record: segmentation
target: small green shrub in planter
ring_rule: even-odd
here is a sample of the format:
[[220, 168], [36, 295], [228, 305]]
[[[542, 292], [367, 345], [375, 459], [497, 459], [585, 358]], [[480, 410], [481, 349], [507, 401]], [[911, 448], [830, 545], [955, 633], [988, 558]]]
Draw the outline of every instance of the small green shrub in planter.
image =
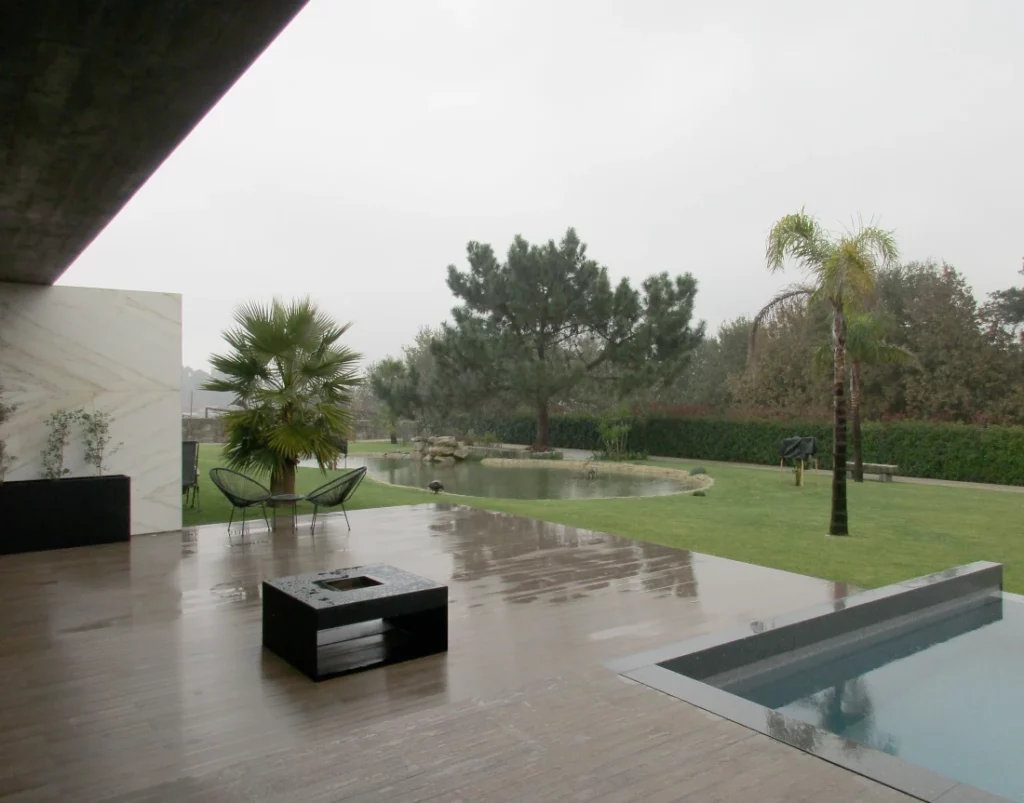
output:
[[701, 466], [697, 466], [690, 470], [690, 475], [704, 475], [708, 472]]
[[110, 414], [102, 411], [79, 411], [79, 419], [82, 429], [82, 438], [85, 449], [85, 461], [94, 468], [97, 476], [102, 476], [106, 468], [105, 459], [114, 454], [122, 447], [123, 443], [112, 444], [110, 434], [110, 425], [112, 421]]
[[65, 452], [70, 440], [72, 427], [75, 423], [80, 422], [84, 411], [80, 409], [72, 410], [58, 409], [50, 414], [46, 421], [49, 432], [43, 455], [42, 463], [43, 467], [42, 472], [43, 479], [54, 480], [64, 478], [72, 472], [65, 465]]
[[[61, 409], [53, 412], [46, 421], [49, 431], [44, 455], [43, 479], [11, 481], [0, 484], [0, 503], [4, 524], [0, 531], [0, 554], [13, 554], [129, 541], [131, 532], [131, 479], [127, 475], [106, 475], [105, 459], [120, 447], [111, 443], [110, 431], [111, 417], [105, 412]], [[64, 463], [74, 424], [80, 425], [86, 461], [94, 470], [95, 476], [74, 477]]]

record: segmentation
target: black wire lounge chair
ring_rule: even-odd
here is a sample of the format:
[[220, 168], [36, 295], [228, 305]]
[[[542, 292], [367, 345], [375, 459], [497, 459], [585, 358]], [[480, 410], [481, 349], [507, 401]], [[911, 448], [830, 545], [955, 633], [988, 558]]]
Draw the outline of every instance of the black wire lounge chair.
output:
[[201, 504], [199, 500], [199, 470], [198, 466], [199, 452], [199, 441], [182, 441], [182, 493], [185, 499], [185, 503], [194, 509], [198, 504], [201, 511]]
[[314, 490], [306, 496], [307, 501], [313, 503], [314, 510], [311, 528], [311, 532], [314, 532], [319, 507], [331, 508], [340, 506], [345, 516], [346, 523], [349, 530], [351, 529], [344, 505], [352, 496], [366, 474], [366, 467], [361, 467], [347, 472]]
[[244, 530], [246, 508], [259, 506], [268, 529], [271, 529], [266, 510], [266, 504], [271, 495], [271, 491], [255, 480], [239, 472], [225, 468], [215, 468], [210, 471], [210, 478], [232, 505], [231, 515], [228, 525], [229, 533], [233, 518], [235, 509], [242, 509], [242, 526]]

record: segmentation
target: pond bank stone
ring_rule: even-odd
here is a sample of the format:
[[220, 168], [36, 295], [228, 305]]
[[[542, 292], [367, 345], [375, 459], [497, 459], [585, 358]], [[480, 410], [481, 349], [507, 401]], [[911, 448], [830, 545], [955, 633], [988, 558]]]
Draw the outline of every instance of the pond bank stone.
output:
[[452, 462], [466, 459], [469, 455], [469, 450], [466, 445], [453, 436], [418, 436], [412, 440], [412, 458], [421, 460], [425, 462]]

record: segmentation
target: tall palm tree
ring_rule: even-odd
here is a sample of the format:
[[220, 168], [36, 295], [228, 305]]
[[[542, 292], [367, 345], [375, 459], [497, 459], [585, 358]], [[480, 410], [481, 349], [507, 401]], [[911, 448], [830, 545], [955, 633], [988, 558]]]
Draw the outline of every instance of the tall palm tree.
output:
[[894, 265], [898, 257], [898, 249], [892, 232], [870, 225], [861, 224], [837, 237], [825, 230], [816, 219], [802, 211], [777, 220], [769, 233], [766, 245], [766, 268], [773, 273], [783, 271], [789, 259], [805, 276], [805, 281], [783, 290], [759, 311], [752, 324], [750, 340], [752, 354], [758, 331], [789, 303], [801, 298], [828, 304], [832, 312], [833, 394], [833, 462], [832, 501], [829, 528], [830, 535], [849, 535], [846, 484], [846, 369], [847, 309], [854, 309], [872, 294], [879, 269]]
[[223, 375], [204, 384], [203, 389], [233, 393], [240, 408], [225, 415], [227, 439], [223, 452], [234, 469], [270, 475], [273, 493], [294, 493], [296, 468], [302, 459], [316, 459], [322, 471], [340, 456], [338, 442], [350, 433], [352, 393], [360, 381], [355, 368], [362, 356], [340, 343], [350, 324], [340, 325], [307, 298], [285, 303], [276, 299], [268, 305], [256, 303], [241, 304], [234, 313], [235, 326], [223, 334], [232, 352], [210, 358], [214, 372]]
[[890, 343], [885, 339], [891, 328], [890, 322], [877, 312], [854, 313], [847, 316], [846, 358], [849, 364], [850, 412], [854, 457], [853, 479], [857, 482], [863, 482], [863, 455], [860, 407], [862, 370], [864, 366], [888, 363], [915, 363], [917, 358], [905, 348]]

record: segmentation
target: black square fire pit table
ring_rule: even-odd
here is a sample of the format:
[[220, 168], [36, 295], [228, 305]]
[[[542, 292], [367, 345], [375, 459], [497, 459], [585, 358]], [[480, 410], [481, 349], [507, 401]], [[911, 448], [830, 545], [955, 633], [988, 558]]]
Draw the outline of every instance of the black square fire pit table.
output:
[[269, 580], [262, 583], [263, 627], [263, 645], [316, 681], [447, 651], [447, 587], [388, 565], [379, 564]]

